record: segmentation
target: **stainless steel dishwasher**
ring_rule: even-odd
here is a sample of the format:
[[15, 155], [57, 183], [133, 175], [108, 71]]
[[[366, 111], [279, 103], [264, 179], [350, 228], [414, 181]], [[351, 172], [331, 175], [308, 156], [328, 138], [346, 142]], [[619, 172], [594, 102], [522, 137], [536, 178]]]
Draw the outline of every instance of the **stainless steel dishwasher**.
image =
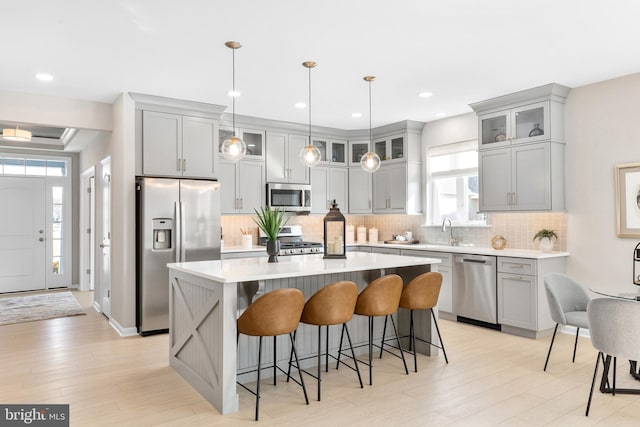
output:
[[456, 315], [463, 320], [473, 320], [483, 322], [492, 327], [499, 328], [497, 324], [497, 290], [496, 257], [465, 254], [454, 255], [453, 288], [453, 308]]

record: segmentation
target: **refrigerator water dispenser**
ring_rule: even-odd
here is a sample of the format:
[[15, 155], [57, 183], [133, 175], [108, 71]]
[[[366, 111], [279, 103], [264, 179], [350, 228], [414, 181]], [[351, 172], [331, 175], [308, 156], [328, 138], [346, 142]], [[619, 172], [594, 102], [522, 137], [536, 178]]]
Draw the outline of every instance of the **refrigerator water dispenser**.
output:
[[169, 218], [153, 218], [153, 249], [155, 250], [172, 249], [172, 240], [171, 236], [173, 227], [173, 219]]

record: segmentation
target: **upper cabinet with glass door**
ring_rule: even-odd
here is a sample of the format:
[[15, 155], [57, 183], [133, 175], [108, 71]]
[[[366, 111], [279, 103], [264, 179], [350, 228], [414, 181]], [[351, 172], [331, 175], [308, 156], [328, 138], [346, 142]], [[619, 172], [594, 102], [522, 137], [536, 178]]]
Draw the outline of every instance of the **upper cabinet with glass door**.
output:
[[479, 135], [479, 149], [498, 148], [515, 144], [547, 141], [564, 142], [564, 102], [570, 88], [555, 84], [550, 84], [469, 105], [478, 113]]
[[405, 135], [394, 135], [396, 136], [387, 137], [383, 139], [374, 139], [374, 150], [383, 162], [391, 160], [403, 160], [405, 157]]
[[313, 145], [317, 147], [321, 154], [321, 163], [324, 164], [334, 166], [347, 166], [347, 141], [323, 138], [312, 138]]
[[[247, 147], [246, 155], [244, 159], [264, 160], [265, 140], [265, 131], [237, 128], [237, 133], [245, 143]], [[233, 135], [233, 129], [226, 127], [220, 127], [219, 132], [219, 150], [220, 154], [223, 141]]]

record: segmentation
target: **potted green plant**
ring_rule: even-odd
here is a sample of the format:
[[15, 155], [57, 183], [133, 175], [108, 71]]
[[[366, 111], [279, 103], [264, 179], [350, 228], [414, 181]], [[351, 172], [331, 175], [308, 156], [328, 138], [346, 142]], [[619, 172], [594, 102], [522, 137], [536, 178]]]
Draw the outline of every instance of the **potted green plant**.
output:
[[254, 210], [258, 218], [253, 220], [265, 234], [267, 241], [267, 252], [269, 256], [268, 262], [277, 262], [277, 255], [280, 250], [278, 236], [281, 228], [285, 225], [288, 220], [284, 211], [278, 209], [262, 208], [261, 206], [260, 210], [254, 209]]
[[553, 243], [552, 238], [557, 238], [558, 237], [555, 230], [541, 229], [534, 235], [533, 240], [534, 241], [537, 239], [539, 242], [539, 247], [542, 252], [551, 252], [553, 248]]

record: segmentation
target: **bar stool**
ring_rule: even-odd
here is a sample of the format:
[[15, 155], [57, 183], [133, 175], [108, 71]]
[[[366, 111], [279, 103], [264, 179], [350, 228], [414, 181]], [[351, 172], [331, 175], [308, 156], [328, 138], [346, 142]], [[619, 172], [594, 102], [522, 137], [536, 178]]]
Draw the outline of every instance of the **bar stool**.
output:
[[[379, 278], [370, 283], [366, 288], [362, 290], [358, 296], [354, 312], [359, 315], [368, 316], [369, 348], [368, 360], [369, 374], [369, 385], [372, 385], [372, 370], [373, 340], [373, 323], [374, 317], [381, 316], [387, 316], [397, 312], [402, 291], [403, 285], [402, 277], [394, 274], [390, 274]], [[393, 318], [391, 317], [393, 327], [400, 352], [400, 356], [387, 350], [391, 354], [402, 359], [406, 374], [408, 375], [408, 370]]]
[[[291, 288], [284, 288], [271, 291], [265, 294], [252, 303], [238, 319], [237, 324], [238, 338], [241, 333], [246, 335], [259, 337], [257, 379], [257, 386], [255, 392], [238, 382], [240, 386], [256, 396], [255, 418], [257, 422], [259, 414], [260, 382], [262, 368], [261, 364], [262, 350], [262, 338], [266, 336], [273, 336], [274, 340], [274, 386], [276, 382], [276, 368], [286, 374], [276, 363], [276, 336], [288, 334], [291, 342], [292, 351], [298, 366], [298, 360], [292, 333], [297, 329], [304, 304], [304, 295], [300, 290]], [[299, 369], [300, 382], [295, 381], [302, 387], [307, 406], [309, 402], [302, 374]]]
[[[410, 342], [410, 348], [414, 357], [414, 371], [417, 372], [416, 339], [420, 341], [438, 348], [442, 349], [447, 365], [448, 359], [440, 333], [436, 317], [433, 309], [437, 304], [442, 282], [442, 274], [438, 272], [428, 272], [420, 275], [411, 280], [403, 289], [399, 303], [399, 307], [410, 310], [410, 330], [409, 334]], [[414, 318], [413, 314], [414, 310], [429, 310], [435, 325], [440, 345], [415, 337]], [[381, 347], [384, 347], [384, 336], [386, 331], [387, 317], [385, 319], [385, 324], [383, 332], [383, 339]], [[382, 357], [382, 348], [379, 356]]]
[[[353, 316], [358, 294], [357, 284], [350, 281], [338, 281], [323, 287], [314, 294], [305, 304], [300, 321], [306, 324], [318, 326], [317, 376], [302, 370], [317, 380], [317, 400], [321, 401], [321, 360], [322, 352], [321, 335], [322, 327], [326, 326], [325, 362], [326, 372], [328, 372], [329, 348], [329, 326], [342, 324], [342, 333], [346, 332], [354, 363], [354, 367], [342, 362], [346, 366], [356, 371], [361, 389], [363, 385], [355, 354], [346, 322], [347, 323]], [[339, 347], [339, 353], [342, 349], [342, 334]], [[290, 370], [293, 355], [293, 351], [290, 357]], [[294, 339], [298, 335], [294, 332]]]

